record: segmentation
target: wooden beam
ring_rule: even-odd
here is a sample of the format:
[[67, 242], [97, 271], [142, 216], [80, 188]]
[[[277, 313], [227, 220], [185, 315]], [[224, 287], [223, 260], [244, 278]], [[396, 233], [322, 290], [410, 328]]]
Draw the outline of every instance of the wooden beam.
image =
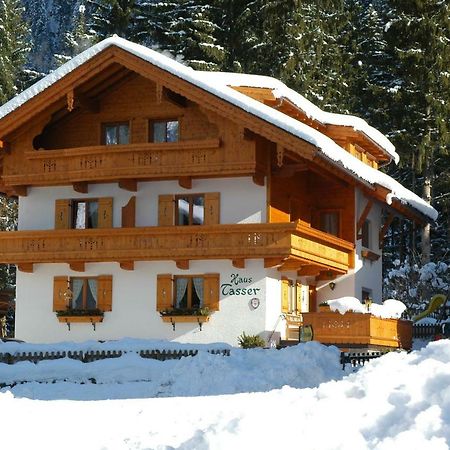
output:
[[358, 220], [356, 230], [357, 239], [361, 239], [362, 237], [362, 233], [360, 233], [364, 224], [373, 205], [373, 201], [371, 198], [367, 203], [359, 219]]
[[316, 281], [331, 281], [336, 278], [337, 274], [334, 271], [328, 270], [324, 271], [321, 271], [319, 275], [315, 277]]
[[175, 92], [167, 88], [163, 88], [163, 95], [164, 99], [173, 104], [179, 107], [186, 108], [187, 104], [187, 98], [182, 95]]
[[264, 268], [276, 268], [282, 265], [285, 258], [265, 258], [264, 261]]
[[133, 271], [134, 269], [134, 261], [123, 261], [121, 262], [120, 263], [120, 267], [122, 270]]
[[20, 196], [25, 197], [28, 195], [27, 189], [29, 188], [26, 186], [21, 185], [19, 186], [14, 186], [14, 189], [13, 187], [16, 196]]
[[21, 263], [17, 264], [18, 271], [29, 273], [33, 273], [34, 270], [33, 263]]
[[71, 270], [78, 272], [85, 272], [85, 262], [81, 261], [76, 261], [78, 262], [73, 262], [69, 263], [69, 266]]
[[288, 178], [294, 175], [299, 172], [309, 171], [309, 166], [305, 163], [298, 163], [296, 164], [284, 165], [283, 167], [279, 167], [272, 171], [272, 176], [282, 178]]
[[176, 260], [176, 267], [182, 270], [188, 270], [189, 268], [189, 260]]
[[2, 149], [4, 153], [9, 154], [11, 151], [11, 146], [9, 142], [7, 141], [0, 140], [0, 148]]
[[72, 89], [71, 89], [67, 92], [66, 96], [67, 106], [67, 110], [70, 112], [72, 112], [74, 108], [75, 96], [74, 90]]
[[379, 233], [379, 249], [382, 249], [384, 240], [386, 236], [387, 232], [388, 229], [393, 220], [394, 220], [395, 216], [393, 213], [389, 213], [389, 214]]
[[245, 259], [233, 259], [232, 262], [233, 267], [243, 269], [245, 269]]
[[86, 194], [88, 193], [88, 183], [86, 182], [77, 182], [73, 183], [73, 188], [75, 192]]
[[320, 273], [323, 268], [315, 265], [304, 265], [297, 271], [297, 275], [300, 276], [316, 276]]
[[184, 177], [179, 177], [178, 182], [180, 186], [181, 187], [187, 189], [192, 189], [192, 178], [188, 176], [182, 176]]
[[161, 83], [156, 83], [156, 103], [159, 104], [162, 102], [163, 96], [163, 87]]
[[257, 173], [253, 175], [252, 179], [254, 184], [258, 186], [265, 186], [265, 175], [262, 173]]
[[118, 184], [120, 188], [131, 192], [137, 192], [137, 180], [135, 179], [123, 179], [119, 180]]
[[302, 264], [302, 261], [294, 259], [287, 259], [287, 260], [283, 262], [283, 263], [279, 268], [278, 266], [278, 271], [282, 271], [299, 270]]

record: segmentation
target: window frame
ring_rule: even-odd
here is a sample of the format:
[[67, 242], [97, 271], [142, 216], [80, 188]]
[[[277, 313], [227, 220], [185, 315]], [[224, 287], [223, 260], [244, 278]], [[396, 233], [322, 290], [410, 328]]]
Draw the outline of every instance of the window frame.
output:
[[[178, 194], [174, 195], [175, 208], [174, 215], [175, 213], [174, 222], [176, 226], [200, 226], [205, 224], [205, 193], [196, 193], [194, 194]], [[189, 224], [179, 224], [179, 208], [178, 203], [179, 199], [184, 199], [189, 198]], [[193, 199], [196, 197], [203, 197], [203, 216], [202, 223], [198, 224], [193, 223], [194, 221], [194, 203]]]
[[[181, 122], [178, 117], [172, 118], [161, 118], [149, 119], [148, 124], [148, 142], [158, 144], [180, 142], [180, 126]], [[154, 124], [158, 123], [166, 123], [165, 130], [165, 141], [155, 141]], [[168, 133], [168, 129], [167, 124], [170, 122], [177, 122], [178, 125], [177, 130], [177, 139], [173, 141], [167, 141]]]
[[[115, 122], [105, 122], [101, 124], [101, 141], [102, 145], [110, 146], [119, 145], [126, 145], [130, 144], [131, 139], [131, 130], [130, 121], [119, 121]], [[106, 131], [107, 127], [115, 127], [116, 129], [116, 137], [117, 143], [115, 144], [107, 144], [106, 141]], [[128, 129], [128, 142], [124, 143], [120, 143], [119, 140], [120, 136], [119, 127], [126, 125]]]
[[[342, 211], [339, 209], [322, 209], [318, 211], [318, 229], [323, 232], [340, 238], [342, 234]], [[322, 227], [322, 217], [327, 214], [335, 214], [337, 217], [337, 233], [335, 234], [329, 232], [324, 230]]]
[[[99, 206], [99, 198], [89, 198], [85, 199], [70, 199], [70, 206], [71, 210], [70, 211], [71, 215], [70, 220], [71, 229], [95, 229], [99, 227], [97, 223], [97, 227], [76, 228], [76, 221], [77, 217], [76, 212], [77, 210], [76, 205], [79, 203], [97, 203], [97, 221], [98, 223]], [[88, 221], [88, 208], [85, 208], [85, 225]]]
[[[99, 299], [98, 301], [99, 291], [99, 281], [97, 276], [83, 277], [73, 276], [69, 276], [69, 281], [68, 286], [72, 294], [72, 297], [70, 301], [70, 305], [69, 310], [85, 310], [87, 311], [99, 309], [98, 307]], [[73, 280], [83, 280], [82, 295], [82, 308], [75, 308], [73, 303], [75, 300], [73, 297]], [[96, 296], [97, 298], [95, 308], [87, 308], [87, 292], [89, 280], [95, 280], [96, 284]]]
[[[205, 279], [205, 275], [173, 275], [173, 293], [172, 304], [174, 309], [185, 310], [199, 309], [203, 308], [204, 304], [204, 299], [199, 299], [200, 303], [198, 307], [194, 307], [192, 304], [192, 293], [195, 288], [193, 284], [193, 278], [201, 278], [204, 286]], [[177, 279], [188, 279], [188, 284], [186, 289], [187, 295], [186, 307], [180, 307], [176, 306], [177, 284]]]

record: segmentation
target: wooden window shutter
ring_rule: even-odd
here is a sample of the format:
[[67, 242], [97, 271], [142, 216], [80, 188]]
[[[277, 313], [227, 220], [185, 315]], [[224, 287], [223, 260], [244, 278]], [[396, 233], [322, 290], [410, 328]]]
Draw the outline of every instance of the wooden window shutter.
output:
[[159, 195], [158, 212], [158, 226], [170, 226], [174, 225], [175, 201], [174, 195]]
[[68, 306], [68, 298], [64, 295], [67, 291], [69, 287], [69, 278], [66, 276], [55, 276], [53, 284], [53, 311], [67, 310]]
[[122, 227], [126, 228], [131, 227], [135, 227], [135, 221], [136, 211], [135, 213], [136, 205], [136, 197], [132, 196], [127, 204], [123, 207], [122, 208]]
[[286, 314], [289, 310], [289, 280], [287, 279], [282, 279], [281, 282], [281, 304], [282, 312], [286, 312]]
[[220, 274], [205, 274], [203, 278], [204, 278], [204, 291], [203, 306], [208, 308], [209, 310], [214, 311], [219, 310], [219, 284]]
[[55, 201], [55, 229], [69, 229], [71, 226], [70, 221], [71, 223], [71, 200], [64, 199], [60, 199]]
[[113, 228], [113, 198], [109, 197], [99, 198], [98, 203], [98, 228]]
[[102, 275], [97, 277], [97, 308], [103, 311], [112, 311], [112, 275]]
[[205, 207], [204, 224], [207, 225], [214, 225], [220, 223], [220, 193], [206, 193], [204, 196], [205, 203]]
[[302, 285], [298, 280], [296, 283], [296, 308], [297, 312], [301, 312], [302, 308]]
[[167, 309], [173, 308], [173, 293], [172, 295], [173, 287], [173, 282], [171, 274], [161, 274], [157, 276], [157, 303], [156, 307], [157, 311], [161, 311]]

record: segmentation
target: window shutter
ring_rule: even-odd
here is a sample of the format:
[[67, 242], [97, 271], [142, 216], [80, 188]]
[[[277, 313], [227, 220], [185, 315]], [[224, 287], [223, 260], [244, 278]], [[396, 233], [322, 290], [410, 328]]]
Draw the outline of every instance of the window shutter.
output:
[[220, 223], [220, 193], [207, 193], [204, 195], [205, 203], [205, 208], [204, 225], [214, 225]]
[[296, 283], [296, 308], [297, 312], [301, 312], [302, 310], [302, 285], [298, 280]]
[[112, 311], [112, 275], [102, 275], [97, 277], [97, 308], [103, 311]]
[[69, 277], [65, 276], [55, 276], [53, 284], [53, 311], [67, 310], [68, 306], [68, 300], [64, 294], [65, 294], [69, 287]]
[[127, 204], [123, 207], [122, 208], [122, 227], [126, 228], [131, 227], [135, 227], [135, 220], [136, 212], [135, 214], [136, 197], [132, 196]]
[[71, 228], [71, 223], [70, 225], [71, 217], [71, 200], [64, 199], [60, 199], [55, 201], [55, 229], [67, 229]]
[[113, 199], [110, 197], [106, 197], [104, 198], [99, 198], [98, 203], [98, 228], [113, 228]]
[[174, 216], [175, 206], [174, 202], [175, 200], [174, 195], [159, 195], [158, 214], [158, 226], [170, 226], [174, 225]]
[[173, 295], [172, 293], [173, 287], [172, 274], [161, 274], [157, 276], [157, 303], [156, 307], [157, 311], [161, 311], [167, 309], [173, 308]]
[[205, 274], [203, 278], [204, 278], [204, 291], [203, 306], [209, 308], [209, 310], [214, 311], [219, 310], [219, 284], [220, 274]]
[[282, 312], [288, 313], [289, 309], [289, 280], [287, 279], [282, 279], [281, 282], [281, 306]]

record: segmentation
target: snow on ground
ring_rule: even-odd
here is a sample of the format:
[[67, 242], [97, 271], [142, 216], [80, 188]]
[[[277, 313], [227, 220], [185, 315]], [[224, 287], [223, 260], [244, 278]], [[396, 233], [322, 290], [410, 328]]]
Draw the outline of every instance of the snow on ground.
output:
[[[109, 361], [88, 364], [104, 384], [86, 384], [66, 383], [21, 385], [0, 391], [0, 422], [2, 426], [1, 447], [9, 450], [20, 449], [193, 449], [271, 449], [286, 448], [362, 450], [445, 450], [450, 446], [450, 340], [440, 340], [412, 353], [391, 353], [369, 363], [357, 372], [348, 374], [339, 369], [337, 362], [338, 350], [311, 343], [284, 350], [235, 350], [230, 357], [201, 354], [193, 358], [149, 364], [147, 374], [152, 380], [145, 383], [129, 382], [134, 369], [138, 379], [146, 369], [129, 355], [122, 360], [122, 370]], [[5, 376], [5, 370], [16, 371], [18, 377], [25, 368], [5, 368], [2, 364], [0, 378]], [[67, 367], [67, 371], [76, 380], [78, 368]], [[29, 372], [31, 378], [38, 379], [37, 368]], [[155, 393], [157, 387], [166, 392]], [[67, 398], [86, 399], [76, 401]]]

